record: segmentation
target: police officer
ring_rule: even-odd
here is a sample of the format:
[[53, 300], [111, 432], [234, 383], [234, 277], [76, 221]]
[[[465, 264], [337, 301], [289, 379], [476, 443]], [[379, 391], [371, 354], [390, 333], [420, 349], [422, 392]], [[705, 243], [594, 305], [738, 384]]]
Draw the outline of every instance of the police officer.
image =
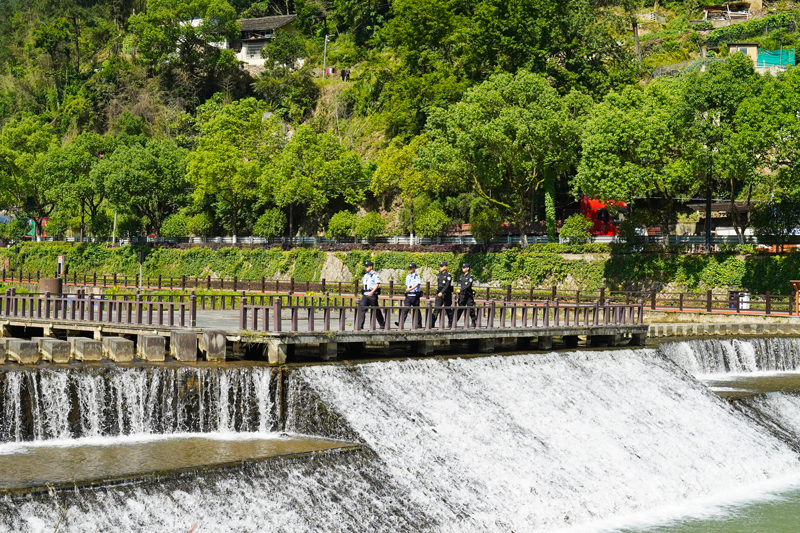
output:
[[362, 297], [360, 303], [361, 308], [360, 329], [363, 329], [366, 316], [366, 307], [372, 308], [372, 313], [376, 315], [377, 322], [381, 328], [384, 328], [384, 318], [382, 313], [378, 307], [378, 296], [380, 293], [380, 278], [377, 272], [373, 271], [373, 263], [366, 260], [364, 264], [366, 272], [362, 281]]
[[419, 311], [421, 292], [421, 276], [416, 272], [417, 266], [415, 263], [410, 263], [408, 267], [408, 273], [405, 279], [405, 286], [406, 284], [404, 303], [404, 308], [400, 313], [399, 321], [394, 324], [399, 326], [399, 323], [404, 323], [408, 313], [413, 307], [417, 307], [416, 312], [412, 312], [412, 317], [416, 314], [416, 328], [422, 328], [421, 314]]
[[433, 313], [432, 328], [441, 313], [442, 307], [447, 307], [445, 310], [449, 322], [448, 326], [452, 326], [453, 314], [453, 310], [448, 307], [452, 306], [452, 277], [448, 270], [448, 264], [446, 261], [440, 262], [440, 273], [437, 277], [437, 294], [434, 305], [435, 309]]
[[[470, 272], [470, 263], [462, 263], [462, 275], [459, 281], [459, 288], [455, 290], [458, 295], [458, 307], [470, 307], [469, 311], [473, 329], [476, 327], [477, 319], [477, 314], [475, 309], [474, 292], [473, 286], [474, 280]], [[456, 317], [456, 323], [460, 318], [462, 313], [466, 313], [467, 309], [458, 309]]]

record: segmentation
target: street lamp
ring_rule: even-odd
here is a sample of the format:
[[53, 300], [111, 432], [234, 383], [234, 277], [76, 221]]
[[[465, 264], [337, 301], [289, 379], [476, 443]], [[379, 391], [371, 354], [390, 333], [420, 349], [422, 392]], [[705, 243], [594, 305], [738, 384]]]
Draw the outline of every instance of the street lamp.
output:
[[326, 70], [327, 48], [328, 41], [330, 36], [332, 35], [325, 35], [324, 45], [324, 49], [323, 68], [322, 79], [324, 82], [325, 78]]

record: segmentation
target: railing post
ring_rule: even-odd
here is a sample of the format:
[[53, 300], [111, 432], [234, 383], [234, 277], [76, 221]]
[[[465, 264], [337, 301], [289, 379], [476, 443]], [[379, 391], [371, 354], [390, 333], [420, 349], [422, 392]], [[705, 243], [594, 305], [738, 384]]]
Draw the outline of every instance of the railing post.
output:
[[116, 286], [117, 286], [117, 272], [113, 273], [113, 285]]
[[51, 294], [48, 290], [45, 294], [45, 306], [44, 304], [45, 310], [44, 308], [45, 314], [45, 319], [50, 319], [50, 310], [51, 304], [50, 300]]
[[[496, 305], [494, 301], [491, 301], [489, 307], [489, 315], [487, 318], [487, 328], [491, 330], [494, 326], [494, 321], [495, 309]], [[444, 316], [440, 317], [442, 321], [444, 320]]]
[[735, 310], [737, 314], [740, 313], [741, 293], [737, 291], [735, 298]]
[[211, 276], [209, 275], [207, 275], [206, 284], [206, 289], [209, 290], [211, 289]]
[[197, 309], [197, 299], [195, 291], [191, 291], [190, 296], [190, 323], [191, 327], [196, 327]]
[[655, 310], [656, 308], [656, 297], [657, 297], [655, 289], [651, 289], [650, 300], [651, 300], [650, 304], [651, 310]]
[[771, 292], [767, 291], [765, 295], [765, 314], [770, 316], [771, 312]]
[[234, 292], [237, 291], [238, 282], [238, 278], [239, 277], [235, 276], [233, 278], [233, 285], [232, 289]]
[[264, 276], [262, 276], [261, 279], [260, 292], [264, 293], [266, 289], [265, 284], [266, 281]]
[[389, 281], [389, 296], [391, 299], [394, 295], [394, 281], [395, 280], [391, 279]]
[[683, 311], [684, 309], [684, 295], [681, 291], [681, 293], [679, 293], [679, 311]]
[[240, 304], [240, 308], [239, 326], [241, 330], [245, 330], [247, 325], [247, 317], [246, 300], [244, 296], [241, 296]]
[[275, 299], [273, 315], [274, 313], [274, 324], [273, 331], [279, 333], [281, 332], [282, 314], [282, 298], [279, 296]]
[[181, 278], [181, 289], [184, 290], [185, 290], [186, 286], [186, 275], [182, 275]]
[[94, 310], [93, 293], [92, 295], [91, 293], [87, 295], [88, 315], [88, 319], [90, 322], [94, 322], [94, 314], [95, 316]]
[[160, 273], [158, 276], [157, 288], [160, 290], [162, 287], [162, 276]]
[[601, 306], [605, 304], [605, 287], [602, 287], [600, 288], [599, 305], [601, 305]]
[[707, 302], [707, 312], [710, 313], [712, 312], [713, 296], [712, 291], [713, 290], [709, 289], [706, 296]]
[[93, 273], [93, 286], [96, 287], [97, 287], [97, 275], [96, 271], [94, 272]]
[[506, 297], [506, 301], [510, 302], [512, 298], [512, 288], [510, 284], [507, 288]]
[[291, 280], [290, 281], [289, 294], [294, 294], [295, 290], [295, 280], [293, 277], [289, 279]]
[[551, 299], [554, 300], [557, 298], [557, 286], [553, 285], [555, 286], [552, 286], [551, 295]]
[[426, 298], [430, 298], [430, 281], [426, 282], [426, 287], [425, 292]]
[[142, 296], [137, 290], [136, 298], [135, 315], [135, 324], [142, 324], [143, 309], [142, 308]]

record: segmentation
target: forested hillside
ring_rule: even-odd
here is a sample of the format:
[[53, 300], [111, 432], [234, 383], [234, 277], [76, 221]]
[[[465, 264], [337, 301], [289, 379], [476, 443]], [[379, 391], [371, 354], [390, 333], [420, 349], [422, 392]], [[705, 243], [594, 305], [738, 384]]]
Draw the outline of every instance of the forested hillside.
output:
[[[791, 69], [776, 78], [758, 75], [742, 53], [712, 64], [707, 70], [679, 77], [650, 79], [654, 65], [697, 56], [701, 45], [716, 46], [739, 39], [770, 39], [782, 46], [794, 43], [794, 12], [773, 8], [749, 23], [712, 31], [689, 22], [697, 16], [698, 2], [666, 2], [670, 22], [643, 27], [638, 58], [632, 26], [643, 4], [626, 0], [287, 0], [256, 2], [245, 0], [0, 0], [0, 206], [21, 219], [4, 227], [13, 236], [23, 232], [23, 219], [48, 220], [47, 233], [110, 236], [115, 212], [119, 235], [315, 235], [439, 234], [453, 223], [471, 223], [475, 235], [489, 239], [506, 222], [518, 225], [546, 219], [549, 234], [555, 235], [557, 212], [581, 194], [641, 203], [640, 216], [665, 224], [675, 221], [680, 201], [712, 187], [716, 197], [748, 202], [772, 198], [771, 208], [798, 205], [796, 161], [800, 76]], [[239, 33], [238, 19], [296, 13], [295, 31], [280, 32], [262, 52], [266, 69], [255, 75], [240, 66], [231, 50], [214, 45]], [[322, 80], [323, 62], [337, 71]], [[347, 82], [337, 70], [351, 70]]]

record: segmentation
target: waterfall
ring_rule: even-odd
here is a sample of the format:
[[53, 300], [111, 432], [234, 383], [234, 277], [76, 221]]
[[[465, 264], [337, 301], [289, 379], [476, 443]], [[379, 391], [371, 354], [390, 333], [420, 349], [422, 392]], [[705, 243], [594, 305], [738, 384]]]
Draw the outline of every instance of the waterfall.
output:
[[[7, 440], [99, 433], [209, 431], [219, 428], [252, 431], [277, 428], [274, 411], [283, 411], [287, 431], [354, 439], [366, 445], [362, 451], [318, 455], [137, 483], [0, 499], [0, 531], [52, 531], [64, 513], [58, 531], [181, 531], [208, 532], [263, 532], [418, 531], [422, 532], [591, 531], [612, 521], [622, 527], [647, 517], [676, 516], [696, 503], [786, 482], [786, 478], [800, 479], [800, 422], [785, 423], [800, 413], [800, 397], [751, 399], [749, 404], [724, 401], [656, 349], [642, 349], [459, 358], [415, 359], [358, 364], [310, 365], [285, 369], [281, 390], [286, 405], [276, 410], [274, 375], [259, 366], [212, 369], [187, 368], [9, 371], [1, 378], [3, 436]], [[767, 359], [756, 344], [750, 353], [733, 344], [713, 347], [720, 359], [696, 357], [690, 360], [701, 370], [722, 361], [725, 368], [733, 368], [733, 353], [740, 368], [757, 368]], [[687, 358], [685, 346], [675, 348]]]
[[773, 337], [775, 338], [694, 340], [679, 342], [664, 342], [659, 347], [659, 351], [692, 375], [735, 373], [766, 371], [800, 371], [800, 338]]
[[268, 368], [139, 367], [135, 368], [103, 367], [86, 367], [69, 369], [8, 370], [0, 374], [0, 441], [40, 440], [92, 436], [164, 433], [223, 431], [269, 431], [276, 426], [273, 402], [272, 371]]

